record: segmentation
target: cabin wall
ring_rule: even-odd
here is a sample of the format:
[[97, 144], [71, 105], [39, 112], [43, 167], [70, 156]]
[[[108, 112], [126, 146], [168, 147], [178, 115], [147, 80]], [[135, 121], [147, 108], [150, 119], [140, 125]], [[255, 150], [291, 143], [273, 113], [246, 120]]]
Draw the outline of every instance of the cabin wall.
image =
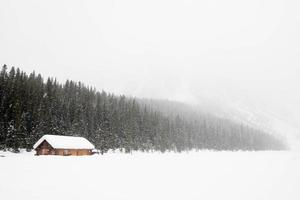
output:
[[59, 149], [55, 149], [55, 155], [58, 155], [63, 156], [64, 154], [63, 150]]
[[53, 147], [46, 141], [45, 141], [41, 143], [39, 147], [36, 148], [36, 154], [39, 155], [55, 155], [55, 151]]
[[67, 156], [77, 156], [92, 155], [92, 151], [87, 149], [56, 149], [55, 152], [56, 150], [56, 155]]
[[91, 150], [83, 149], [78, 150], [78, 149], [46, 149], [39, 148], [41, 149], [36, 149], [37, 153], [37, 155], [51, 155], [68, 156], [79, 156], [92, 155], [92, 151]]
[[84, 150], [78, 150], [77, 153], [78, 156], [87, 155], [92, 155], [92, 151], [90, 150], [82, 149]]

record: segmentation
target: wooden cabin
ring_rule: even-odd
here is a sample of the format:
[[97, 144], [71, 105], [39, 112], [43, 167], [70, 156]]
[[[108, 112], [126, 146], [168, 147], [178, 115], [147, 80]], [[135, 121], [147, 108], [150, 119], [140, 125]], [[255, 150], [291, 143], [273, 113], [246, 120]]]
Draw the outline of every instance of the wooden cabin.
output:
[[55, 135], [45, 135], [39, 140], [37, 142], [34, 146], [34, 150], [36, 151], [36, 155], [50, 155], [71, 156], [79, 156], [92, 155], [93, 153], [93, 149], [95, 149], [94, 145], [92, 144], [86, 139], [82, 137], [61, 136]]

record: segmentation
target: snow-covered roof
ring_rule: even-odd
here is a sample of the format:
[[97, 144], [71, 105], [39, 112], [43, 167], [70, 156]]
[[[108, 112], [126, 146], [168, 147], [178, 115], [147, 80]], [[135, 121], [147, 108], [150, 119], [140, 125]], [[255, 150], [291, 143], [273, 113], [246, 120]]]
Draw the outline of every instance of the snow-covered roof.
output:
[[53, 135], [45, 135], [40, 139], [39, 139], [35, 145], [32, 147], [35, 149], [44, 141], [46, 140], [53, 148], [58, 149], [93, 149], [96, 147], [92, 144], [86, 139], [82, 137], [65, 136]]

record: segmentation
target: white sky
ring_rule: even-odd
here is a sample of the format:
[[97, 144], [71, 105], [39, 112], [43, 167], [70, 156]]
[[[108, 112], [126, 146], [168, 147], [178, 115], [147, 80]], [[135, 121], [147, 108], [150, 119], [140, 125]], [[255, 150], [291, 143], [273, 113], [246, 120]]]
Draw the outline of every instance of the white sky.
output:
[[292, 124], [300, 127], [300, 82], [299, 78], [300, 66], [300, 2], [291, 0], [253, 0], [249, 1], [235, 0], [150, 0], [104, 0], [100, 1], [56, 0], [47, 1], [35, 0], [0, 0], [0, 64], [19, 67], [29, 72], [35, 70], [47, 76], [53, 76], [62, 81], [69, 79], [78, 80], [101, 89], [117, 93], [143, 97], [162, 98], [198, 103], [202, 98], [225, 98], [227, 103], [231, 101], [241, 101], [243, 105], [249, 105], [255, 101], [255, 105], [273, 112], [278, 116], [282, 116]]

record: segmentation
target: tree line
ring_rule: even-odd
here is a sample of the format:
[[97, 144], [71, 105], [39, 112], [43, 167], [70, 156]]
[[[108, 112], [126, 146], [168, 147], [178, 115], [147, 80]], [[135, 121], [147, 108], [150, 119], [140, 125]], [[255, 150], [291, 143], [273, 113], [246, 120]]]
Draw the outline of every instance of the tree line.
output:
[[219, 150], [279, 150], [287, 148], [280, 139], [261, 131], [242, 124], [235, 123], [229, 120], [199, 114], [193, 117], [180, 113], [169, 113], [161, 109], [156, 109], [159, 101], [151, 103], [147, 100], [126, 97], [122, 95], [117, 96], [103, 91], [99, 92], [95, 88], [86, 86], [82, 83], [68, 80], [63, 84], [52, 78], [43, 79], [41, 75], [34, 72], [27, 74], [14, 66], [9, 69], [5, 64], [0, 73], [0, 149], [10, 149], [17, 152], [21, 148], [31, 149], [35, 142], [45, 134], [79, 136], [87, 138], [103, 153], [109, 150], [119, 150], [130, 152], [135, 150], [146, 151], [174, 151], [178, 152], [192, 150], [208, 149]]

